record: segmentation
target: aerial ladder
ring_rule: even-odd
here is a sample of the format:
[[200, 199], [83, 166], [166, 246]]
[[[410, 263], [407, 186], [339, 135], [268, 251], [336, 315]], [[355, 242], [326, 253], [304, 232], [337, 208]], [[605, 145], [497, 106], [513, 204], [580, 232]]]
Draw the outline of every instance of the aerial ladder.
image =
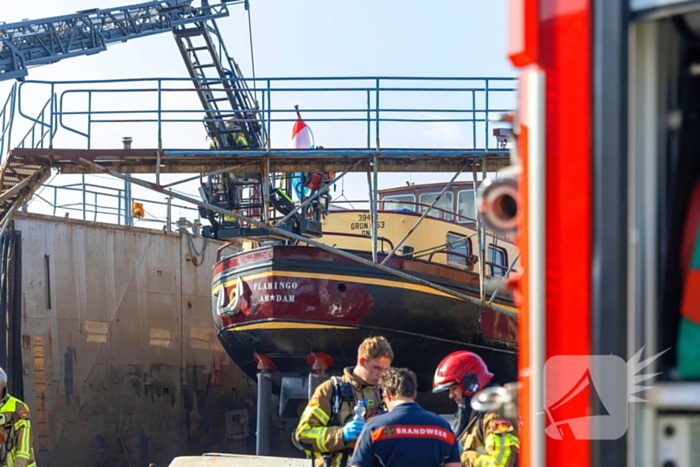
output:
[[[24, 80], [30, 67], [54, 63], [67, 58], [95, 54], [106, 50], [108, 45], [166, 32], [173, 32], [190, 75], [195, 81], [195, 85], [206, 113], [205, 123], [209, 134], [216, 141], [219, 148], [229, 147], [224, 140], [223, 119], [236, 117], [243, 126], [242, 130], [251, 148], [261, 148], [261, 129], [257, 114], [257, 102], [244, 81], [239, 67], [227, 52], [215, 20], [229, 15], [229, 4], [245, 3], [241, 0], [219, 0], [214, 4], [209, 4], [209, 0], [202, 0], [201, 6], [195, 7], [192, 0], [155, 0], [144, 3], [107, 9], [93, 9], [57, 17], [0, 24], [0, 80], [15, 79]], [[225, 96], [214, 97], [216, 85], [225, 90]], [[207, 67], [215, 71], [215, 79], [207, 72]], [[202, 45], [193, 45], [197, 38], [201, 39]]]
[[[259, 107], [254, 93], [249, 88], [238, 65], [228, 52], [215, 19], [229, 16], [229, 5], [243, 3], [248, 10], [248, 0], [201, 0], [200, 6], [193, 5], [193, 0], [155, 0], [143, 3], [106, 9], [93, 9], [62, 16], [11, 23], [0, 23], [0, 81], [12, 79], [23, 81], [28, 75], [28, 68], [54, 63], [72, 57], [91, 55], [105, 51], [108, 45], [172, 31], [204, 111], [203, 125], [212, 143], [212, 150], [230, 150], [263, 149], [265, 136], [259, 117]], [[274, 187], [274, 183], [264, 184], [261, 172], [239, 174], [220, 174], [208, 176], [201, 186], [200, 194], [207, 202], [257, 217], [262, 217], [268, 203], [286, 215], [294, 208], [288, 190]], [[200, 214], [211, 222], [211, 228], [205, 230], [205, 235], [217, 238], [226, 238], [261, 234], [248, 226], [240, 225], [236, 219], [222, 217], [213, 211], [201, 210]], [[301, 224], [300, 216], [295, 213], [290, 218], [290, 228], [298, 231]], [[270, 187], [267, 193], [263, 193], [264, 186]]]

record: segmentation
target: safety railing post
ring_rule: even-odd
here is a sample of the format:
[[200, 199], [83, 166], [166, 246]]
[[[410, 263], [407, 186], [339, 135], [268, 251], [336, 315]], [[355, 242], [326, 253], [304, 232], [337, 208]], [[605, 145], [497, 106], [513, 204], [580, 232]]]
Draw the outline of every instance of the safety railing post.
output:
[[472, 149], [477, 149], [477, 122], [476, 99], [476, 91], [472, 89], [471, 93], [472, 97], [472, 128], [473, 144]]
[[489, 148], [489, 82], [488, 77], [485, 81], [485, 139], [484, 146], [487, 151]]
[[158, 148], [156, 156], [156, 184], [160, 184], [160, 176], [161, 156], [163, 147], [162, 142], [162, 80], [158, 78], [157, 97], [158, 106], [157, 115], [157, 121], [158, 143]]
[[379, 113], [380, 99], [380, 80], [378, 77], [376, 80], [376, 94], [375, 105], [376, 103], [375, 111], [375, 115], [376, 123], [375, 128], [376, 136], [375, 134], [376, 142], [376, 146], [379, 147], [380, 135], [380, 117]]
[[166, 222], [167, 228], [168, 233], [172, 230], [172, 198], [173, 197], [169, 196], [166, 198], [167, 202]]
[[88, 91], [88, 95], [87, 128], [87, 144], [89, 150], [91, 147], [91, 141], [92, 109], [92, 91]]
[[16, 99], [18, 99], [18, 87], [17, 83], [14, 83], [12, 89], [11, 88], [10, 103], [9, 127], [7, 133], [6, 143], [4, 148], [2, 154], [0, 154], [0, 161], [4, 156], [5, 150], [9, 152], [12, 147], [12, 132], [13, 128], [15, 111], [16, 103]]
[[49, 133], [49, 148], [53, 150], [54, 128], [54, 123], [56, 115], [55, 116], [56, 108], [56, 104], [55, 85], [53, 82], [51, 85], [51, 97], [50, 95], [51, 102], [50, 106], [51, 110], [50, 112]]
[[3, 108], [2, 115], [2, 127], [3, 135], [0, 141], [0, 160], [2, 160], [2, 158], [5, 153], [4, 149], [5, 145], [5, 139], [4, 134], [6, 126], [6, 119], [7, 105]]
[[83, 173], [81, 177], [82, 183], [82, 188], [81, 186], [82, 196], [82, 208], [83, 220], [86, 220], [86, 189], [85, 176]]
[[369, 89], [366, 91], [367, 97], [367, 142], [366, 140], [367, 145], [367, 149], [371, 149], [371, 92]]
[[118, 203], [117, 210], [117, 225], [121, 224], [122, 215], [121, 211], [122, 207], [122, 197], [121, 190], [117, 190], [117, 205]]
[[268, 121], [267, 144], [268, 150], [271, 146], [271, 128], [272, 118], [271, 105], [272, 107], [271, 100], [271, 80], [267, 79], [267, 89]]

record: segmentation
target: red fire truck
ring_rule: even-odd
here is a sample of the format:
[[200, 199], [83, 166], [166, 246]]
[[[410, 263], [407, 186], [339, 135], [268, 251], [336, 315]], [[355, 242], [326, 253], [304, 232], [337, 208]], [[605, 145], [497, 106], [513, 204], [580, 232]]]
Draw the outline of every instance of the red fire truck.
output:
[[524, 273], [519, 284], [521, 315], [520, 338], [520, 412], [523, 422], [519, 466], [700, 466], [700, 420], [700, 341], [685, 333], [700, 313], [695, 306], [700, 290], [685, 287], [694, 268], [691, 258], [700, 216], [698, 182], [700, 178], [700, 2], [672, 0], [509, 0], [510, 20], [509, 58], [521, 70], [520, 99], [514, 125], [518, 174], [518, 236]]

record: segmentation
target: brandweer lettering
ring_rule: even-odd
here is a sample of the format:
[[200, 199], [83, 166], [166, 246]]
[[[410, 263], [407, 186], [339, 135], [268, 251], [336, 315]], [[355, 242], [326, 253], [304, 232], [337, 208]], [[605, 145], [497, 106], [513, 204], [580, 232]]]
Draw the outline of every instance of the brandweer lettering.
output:
[[445, 439], [449, 438], [448, 437], [448, 433], [443, 430], [431, 428], [410, 428], [396, 427], [396, 435], [436, 435]]

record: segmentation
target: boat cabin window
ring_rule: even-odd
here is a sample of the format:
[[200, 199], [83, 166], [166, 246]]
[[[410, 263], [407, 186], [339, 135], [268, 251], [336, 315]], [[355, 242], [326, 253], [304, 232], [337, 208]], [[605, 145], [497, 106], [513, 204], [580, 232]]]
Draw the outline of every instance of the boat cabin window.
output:
[[409, 194], [404, 195], [400, 195], [386, 196], [383, 198], [384, 206], [384, 210], [396, 210], [407, 209], [412, 211], [417, 212], [415, 204], [416, 200], [415, 195]]
[[471, 242], [469, 238], [466, 238], [462, 235], [448, 233], [446, 236], [446, 248], [448, 252], [453, 252], [458, 254], [447, 254], [447, 260], [448, 264], [464, 267], [468, 267], [468, 257], [471, 256]]
[[507, 254], [505, 249], [491, 245], [489, 245], [488, 260], [492, 276], [505, 276], [508, 268], [507, 259]]
[[[450, 192], [445, 192], [428, 214], [427, 215], [447, 220], [453, 220], [453, 194]], [[440, 193], [436, 192], [434, 193], [425, 193], [420, 195], [420, 204], [421, 204], [426, 206], [420, 206], [420, 212], [422, 213], [426, 211], [429, 205], [433, 203]], [[447, 211], [447, 212], [440, 211], [434, 208], [438, 208]]]
[[475, 207], [474, 193], [471, 189], [458, 192], [458, 201], [457, 212], [459, 215], [458, 222], [464, 223], [475, 222], [477, 214]]

